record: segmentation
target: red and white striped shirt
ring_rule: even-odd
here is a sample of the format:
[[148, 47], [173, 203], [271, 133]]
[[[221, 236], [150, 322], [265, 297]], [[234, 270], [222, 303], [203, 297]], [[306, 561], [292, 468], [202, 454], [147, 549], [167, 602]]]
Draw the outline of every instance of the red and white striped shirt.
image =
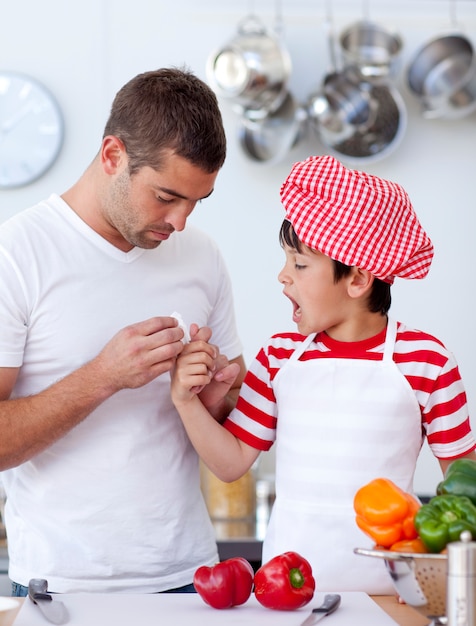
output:
[[[443, 459], [453, 459], [466, 454], [476, 448], [476, 442], [471, 431], [465, 389], [454, 357], [439, 340], [424, 332], [407, 328], [403, 323], [398, 323], [393, 360], [414, 391], [421, 410], [423, 432], [435, 457]], [[274, 335], [260, 351], [251, 365], [244, 381], [236, 407], [224, 423], [225, 427], [245, 443], [260, 450], [268, 450], [274, 442], [279, 411], [273, 389], [273, 382], [277, 373], [285, 364], [299, 345], [306, 339], [295, 331]], [[301, 357], [301, 361], [325, 358], [341, 358], [382, 360], [386, 333], [385, 328], [381, 333], [364, 341], [354, 342], [341, 342], [331, 339], [326, 333], [319, 333]]]

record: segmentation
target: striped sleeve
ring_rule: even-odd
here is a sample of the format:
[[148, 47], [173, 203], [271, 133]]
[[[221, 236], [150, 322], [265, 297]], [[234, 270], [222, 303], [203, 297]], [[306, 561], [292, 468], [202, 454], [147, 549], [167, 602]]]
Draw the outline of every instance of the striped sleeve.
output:
[[277, 418], [277, 406], [272, 384], [275, 376], [297, 347], [304, 337], [296, 333], [283, 333], [272, 337], [266, 346], [262, 348], [250, 366], [240, 391], [240, 395], [235, 408], [224, 422], [224, 426], [238, 438], [254, 448], [264, 451], [269, 450], [275, 441]]
[[422, 411], [422, 423], [430, 447], [437, 458], [446, 459], [454, 459], [464, 455], [475, 449], [476, 443], [471, 430], [466, 394], [459, 370], [453, 354], [446, 349], [441, 342], [429, 335], [420, 331], [411, 330], [400, 324], [397, 339], [394, 360], [414, 391]]

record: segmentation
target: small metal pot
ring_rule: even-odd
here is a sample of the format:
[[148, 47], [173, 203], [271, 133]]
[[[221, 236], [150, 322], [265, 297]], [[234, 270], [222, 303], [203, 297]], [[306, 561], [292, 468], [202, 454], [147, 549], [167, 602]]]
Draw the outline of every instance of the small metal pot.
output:
[[324, 143], [329, 144], [339, 143], [353, 136], [358, 128], [363, 124], [370, 124], [374, 113], [370, 97], [371, 85], [362, 81], [353, 68], [345, 68], [344, 70], [327, 74], [320, 89], [310, 95], [308, 102], [308, 112], [310, 124], [317, 131]]
[[367, 121], [355, 126], [352, 134], [347, 136], [333, 135], [317, 125], [316, 129], [321, 140], [338, 156], [344, 157], [346, 161], [360, 163], [380, 160], [387, 156], [397, 148], [405, 132], [407, 119], [405, 104], [398, 90], [390, 84], [377, 84], [373, 83], [368, 85], [369, 113]]
[[450, 34], [432, 39], [418, 50], [408, 65], [407, 74], [407, 80], [410, 91], [421, 101], [423, 116], [429, 118], [458, 118], [471, 114], [476, 108], [476, 60], [473, 47], [469, 39], [460, 34]]
[[289, 53], [281, 44], [277, 37], [268, 33], [256, 17], [250, 15], [239, 25], [238, 33], [226, 46], [209, 56], [206, 68], [207, 80], [218, 95], [232, 100], [238, 113], [246, 112], [249, 117], [259, 118], [277, 110], [286, 98], [288, 81], [291, 73], [291, 59]]
[[276, 112], [270, 113], [263, 119], [256, 119], [243, 115], [239, 131], [240, 144], [244, 152], [251, 160], [269, 165], [279, 163], [288, 153], [303, 138], [305, 129], [307, 116], [305, 109], [298, 104], [292, 94], [287, 93], [284, 101]]
[[392, 33], [377, 24], [363, 20], [350, 25], [340, 36], [340, 42], [343, 58], [346, 64], [356, 66], [365, 79], [386, 79], [395, 77], [399, 68], [400, 55], [403, 45], [402, 39], [398, 34]]

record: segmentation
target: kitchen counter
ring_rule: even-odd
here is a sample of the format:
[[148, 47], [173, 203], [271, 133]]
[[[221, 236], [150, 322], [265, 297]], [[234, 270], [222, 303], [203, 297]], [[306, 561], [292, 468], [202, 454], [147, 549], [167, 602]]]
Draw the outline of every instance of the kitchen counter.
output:
[[399, 602], [396, 596], [372, 596], [372, 600], [376, 602], [399, 626], [429, 626], [429, 620], [413, 608]]

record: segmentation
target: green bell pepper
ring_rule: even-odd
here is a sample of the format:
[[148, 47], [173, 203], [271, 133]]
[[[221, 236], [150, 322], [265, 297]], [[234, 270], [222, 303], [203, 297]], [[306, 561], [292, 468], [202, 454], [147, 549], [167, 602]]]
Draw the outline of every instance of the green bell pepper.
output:
[[450, 464], [446, 470], [444, 480], [438, 484], [436, 491], [438, 495], [448, 494], [466, 496], [476, 505], [476, 460], [464, 458], [457, 459]]
[[415, 527], [422, 541], [430, 552], [435, 553], [441, 552], [449, 542], [459, 541], [461, 532], [467, 529], [471, 534], [473, 539], [476, 539], [476, 507], [467, 496], [448, 495], [438, 495], [434, 497], [426, 504], [422, 505], [415, 515], [414, 521]]

